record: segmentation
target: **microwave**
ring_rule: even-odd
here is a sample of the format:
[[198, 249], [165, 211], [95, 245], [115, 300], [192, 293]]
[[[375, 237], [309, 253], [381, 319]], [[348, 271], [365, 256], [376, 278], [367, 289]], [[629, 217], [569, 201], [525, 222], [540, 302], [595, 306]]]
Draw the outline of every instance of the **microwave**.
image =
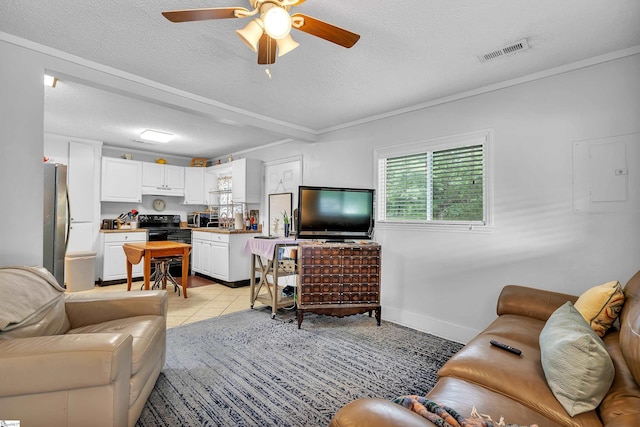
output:
[[200, 228], [201, 227], [218, 227], [218, 214], [211, 212], [194, 212], [187, 215], [187, 225], [190, 227]]

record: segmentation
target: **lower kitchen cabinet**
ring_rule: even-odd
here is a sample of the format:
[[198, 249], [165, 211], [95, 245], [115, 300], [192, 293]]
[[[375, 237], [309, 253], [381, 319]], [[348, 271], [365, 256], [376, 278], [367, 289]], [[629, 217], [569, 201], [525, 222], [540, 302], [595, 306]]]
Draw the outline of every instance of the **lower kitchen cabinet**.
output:
[[[99, 277], [102, 282], [109, 281], [126, 279], [126, 257], [123, 248], [124, 243], [141, 242], [145, 242], [148, 238], [145, 230], [140, 231], [124, 232], [100, 232], [100, 242], [102, 261], [100, 264], [101, 270]], [[143, 272], [144, 260], [138, 264], [132, 266], [132, 273], [133, 277], [143, 277]]]
[[213, 278], [229, 286], [235, 287], [248, 284], [250, 276], [250, 255], [244, 253], [244, 249], [247, 239], [253, 238], [255, 234], [249, 233], [221, 233], [213, 231], [192, 231], [192, 271]]

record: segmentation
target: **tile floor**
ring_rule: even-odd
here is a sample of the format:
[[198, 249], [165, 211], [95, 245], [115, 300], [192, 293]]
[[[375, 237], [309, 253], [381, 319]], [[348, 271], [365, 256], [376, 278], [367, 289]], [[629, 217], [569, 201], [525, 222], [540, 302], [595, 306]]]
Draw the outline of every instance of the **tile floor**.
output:
[[[187, 299], [173, 291], [173, 286], [167, 286], [167, 292], [169, 296], [167, 322], [167, 328], [170, 328], [243, 310], [250, 309], [250, 286], [232, 288], [192, 275], [189, 280], [188, 295]], [[126, 291], [128, 285], [120, 284], [101, 287], [97, 286], [92, 290], [86, 292]], [[142, 282], [133, 282], [132, 289], [140, 289]], [[261, 302], [256, 302], [255, 307], [261, 306]]]

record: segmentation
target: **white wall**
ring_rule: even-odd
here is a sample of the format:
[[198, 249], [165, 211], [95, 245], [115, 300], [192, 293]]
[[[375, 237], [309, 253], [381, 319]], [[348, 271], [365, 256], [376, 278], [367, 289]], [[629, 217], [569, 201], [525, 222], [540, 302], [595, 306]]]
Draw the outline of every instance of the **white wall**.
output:
[[[249, 153], [245, 156], [269, 161], [303, 155], [303, 184], [363, 187], [374, 187], [373, 149], [488, 128], [494, 129], [493, 159], [494, 185], [494, 228], [489, 234], [376, 230], [376, 239], [383, 245], [382, 318], [464, 342], [493, 319], [496, 298], [504, 283], [518, 283], [577, 294], [591, 286], [614, 278], [624, 282], [640, 267], [640, 217], [639, 213], [574, 214], [572, 210], [572, 141], [640, 132], [640, 54], [603, 64], [389, 118], [324, 135], [319, 143], [295, 142]], [[20, 222], [20, 227], [6, 227], [0, 239], [0, 265], [42, 263], [42, 240], [43, 72], [45, 67], [90, 80], [109, 79], [102, 73], [0, 41], [0, 78], [12, 84], [0, 86], [0, 155], [4, 164], [0, 171], [0, 198], [5, 219]]]
[[[382, 284], [382, 315], [385, 319], [461, 341], [468, 340], [495, 318], [495, 302], [504, 284], [522, 284], [574, 294], [606, 281], [616, 279], [624, 284], [640, 267], [640, 213], [574, 214], [572, 203], [572, 141], [640, 132], [640, 55], [602, 64], [389, 118], [326, 135], [316, 144], [294, 143], [246, 154], [268, 160], [303, 154], [303, 184], [308, 185], [325, 185], [374, 187], [373, 151], [377, 148], [485, 129], [493, 129], [493, 228], [491, 233], [420, 231], [377, 228], [375, 238], [383, 245]], [[639, 173], [637, 164], [628, 173]]]
[[4, 220], [4, 226], [0, 238], [0, 266], [19, 264], [33, 265], [42, 263], [43, 243], [43, 144], [44, 93], [43, 80], [44, 68], [38, 59], [25, 50], [0, 41], [0, 81], [4, 82], [0, 87], [0, 158], [2, 162], [0, 169], [0, 211]]

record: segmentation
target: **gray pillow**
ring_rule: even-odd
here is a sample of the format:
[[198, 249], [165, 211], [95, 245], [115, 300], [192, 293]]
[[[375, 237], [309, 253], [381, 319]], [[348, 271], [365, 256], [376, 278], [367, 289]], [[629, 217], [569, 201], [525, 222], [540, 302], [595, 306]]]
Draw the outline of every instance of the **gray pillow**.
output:
[[542, 365], [548, 384], [554, 395], [570, 416], [574, 416], [597, 408], [609, 389], [614, 377], [614, 366], [601, 338], [597, 336], [582, 316], [571, 303], [567, 302], [556, 310], [549, 318], [542, 331], [539, 338]]

